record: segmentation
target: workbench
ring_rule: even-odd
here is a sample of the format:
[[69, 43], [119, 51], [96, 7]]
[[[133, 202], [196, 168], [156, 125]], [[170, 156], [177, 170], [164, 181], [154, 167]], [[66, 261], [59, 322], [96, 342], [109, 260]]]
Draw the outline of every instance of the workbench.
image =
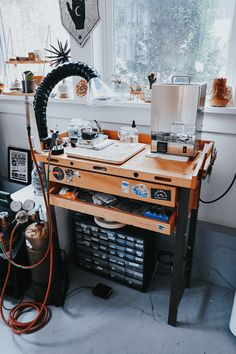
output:
[[[66, 154], [58, 156], [51, 156], [49, 178], [51, 187], [50, 192], [50, 205], [62, 208], [113, 220], [144, 229], [154, 231], [158, 234], [174, 235], [173, 275], [172, 273], [169, 308], [168, 324], [176, 326], [178, 307], [185, 288], [190, 286], [190, 281], [195, 238], [202, 176], [206, 175], [212, 156], [214, 146], [213, 142], [202, 141], [200, 149], [195, 157], [185, 162], [179, 161], [172, 161], [163, 159], [146, 157], [146, 152], [150, 150], [149, 144], [146, 149], [138, 153], [127, 161], [120, 165], [77, 158], [69, 158]], [[168, 222], [164, 222], [139, 215], [111, 209], [78, 200], [71, 200], [63, 198], [58, 192], [62, 185], [78, 187], [111, 194], [150, 203], [172, 207], [174, 211]], [[48, 160], [48, 152], [36, 154], [37, 161], [42, 161], [47, 168]], [[140, 186], [146, 192], [141, 196], [135, 193], [135, 186]], [[140, 142], [150, 143], [149, 136], [140, 134]], [[114, 132], [105, 132], [114, 138]], [[64, 173], [52, 173], [55, 169]]]

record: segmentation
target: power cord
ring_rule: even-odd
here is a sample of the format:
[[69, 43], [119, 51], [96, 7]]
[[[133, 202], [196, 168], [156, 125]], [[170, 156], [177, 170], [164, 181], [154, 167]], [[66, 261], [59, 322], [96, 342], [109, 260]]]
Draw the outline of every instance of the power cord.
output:
[[215, 199], [210, 201], [205, 201], [200, 198], [199, 200], [203, 203], [206, 204], [210, 204], [215, 202], [221, 199], [229, 192], [233, 185], [236, 179], [236, 172], [231, 183], [225, 192]]
[[65, 301], [72, 297], [78, 293], [79, 293], [81, 289], [94, 289], [94, 287], [90, 286], [81, 286], [77, 287], [67, 293], [65, 300]]

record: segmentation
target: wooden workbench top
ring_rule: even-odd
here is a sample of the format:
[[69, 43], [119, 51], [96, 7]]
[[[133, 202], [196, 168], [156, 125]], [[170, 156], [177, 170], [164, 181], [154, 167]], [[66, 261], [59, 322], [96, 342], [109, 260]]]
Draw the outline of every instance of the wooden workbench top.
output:
[[[54, 165], [77, 168], [81, 170], [90, 171], [94, 173], [99, 173], [130, 178], [138, 180], [153, 182], [187, 188], [195, 189], [206, 160], [210, 155], [213, 149], [213, 142], [204, 142], [202, 151], [201, 149], [194, 159], [190, 159], [185, 162], [179, 161], [167, 160], [160, 158], [151, 158], [144, 155], [151, 150], [149, 145], [147, 145], [146, 149], [140, 152], [121, 165], [114, 165], [109, 163], [99, 162], [78, 158], [69, 157], [65, 154], [58, 156], [52, 156], [50, 163]], [[36, 154], [36, 160], [46, 163], [48, 162], [48, 153], [43, 153], [41, 154]]]

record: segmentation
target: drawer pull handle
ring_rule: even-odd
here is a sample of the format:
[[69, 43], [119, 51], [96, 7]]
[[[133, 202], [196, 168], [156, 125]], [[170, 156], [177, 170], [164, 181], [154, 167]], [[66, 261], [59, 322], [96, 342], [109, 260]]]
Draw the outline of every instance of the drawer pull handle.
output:
[[[51, 157], [50, 162], [55, 163], [59, 163], [59, 160], [54, 158], [52, 158]], [[47, 157], [47, 162], [49, 160]]]
[[166, 182], [170, 182], [173, 181], [169, 178], [156, 176], [155, 175], [154, 179], [160, 181]]
[[93, 168], [94, 170], [107, 171], [107, 168], [102, 166], [93, 166]]

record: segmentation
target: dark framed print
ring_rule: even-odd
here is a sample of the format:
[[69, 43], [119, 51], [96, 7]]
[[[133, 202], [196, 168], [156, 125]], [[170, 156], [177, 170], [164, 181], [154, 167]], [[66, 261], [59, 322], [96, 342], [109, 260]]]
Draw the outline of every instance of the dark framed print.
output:
[[31, 183], [31, 178], [32, 162], [31, 157], [30, 150], [12, 147], [8, 147], [8, 179], [13, 182], [18, 183], [26, 184], [27, 185]]

